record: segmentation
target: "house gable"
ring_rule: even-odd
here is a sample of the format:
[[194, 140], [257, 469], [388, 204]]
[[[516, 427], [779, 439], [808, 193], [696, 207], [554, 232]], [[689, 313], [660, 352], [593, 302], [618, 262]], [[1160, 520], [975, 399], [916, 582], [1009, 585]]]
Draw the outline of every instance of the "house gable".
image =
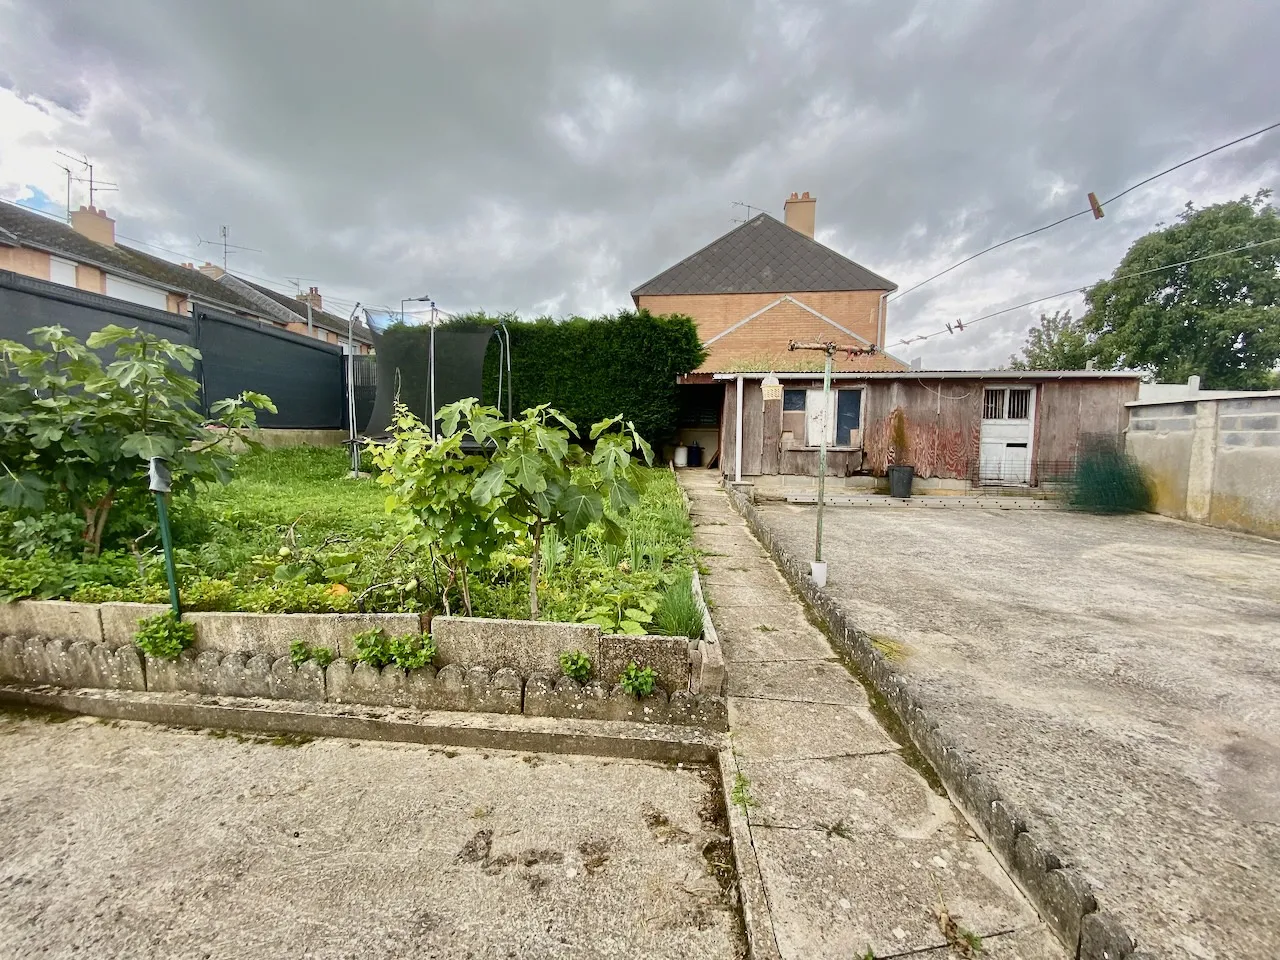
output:
[[[820, 355], [812, 352], [794, 352], [787, 349], [790, 340], [832, 341], [866, 347], [873, 345], [871, 341], [791, 295], [783, 295], [704, 341], [709, 355], [696, 372], [703, 373], [789, 371], [821, 370], [824, 361]], [[841, 371], [890, 371], [907, 369], [907, 364], [887, 353], [849, 357], [836, 354], [833, 369]]]

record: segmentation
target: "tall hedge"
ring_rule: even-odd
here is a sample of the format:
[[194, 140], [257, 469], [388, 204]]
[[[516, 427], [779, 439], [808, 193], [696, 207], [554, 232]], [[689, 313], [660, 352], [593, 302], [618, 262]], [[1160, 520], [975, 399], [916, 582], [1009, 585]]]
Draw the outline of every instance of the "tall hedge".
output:
[[[675, 436], [679, 410], [677, 376], [694, 370], [706, 358], [693, 319], [683, 315], [653, 315], [647, 309], [594, 318], [524, 320], [509, 316], [505, 318], [511, 341], [514, 411], [547, 402], [574, 420], [584, 432], [594, 421], [620, 414], [631, 420], [650, 443], [660, 444]], [[486, 403], [496, 402], [499, 353], [496, 337], [486, 355], [483, 392]], [[458, 318], [450, 323], [498, 325], [499, 319], [479, 314]], [[429, 331], [426, 327], [397, 328], [396, 337], [423, 337], [424, 350]]]

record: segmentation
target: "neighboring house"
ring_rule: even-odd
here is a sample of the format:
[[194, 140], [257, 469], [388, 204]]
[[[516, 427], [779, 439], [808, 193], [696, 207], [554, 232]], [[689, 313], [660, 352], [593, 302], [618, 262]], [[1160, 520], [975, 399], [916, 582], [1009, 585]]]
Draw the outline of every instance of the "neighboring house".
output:
[[[307, 334], [306, 304], [235, 278], [236, 284], [218, 282], [224, 271], [212, 265], [176, 264], [116, 241], [115, 222], [103, 209], [82, 206], [70, 214], [71, 223], [0, 200], [0, 269], [188, 317], [195, 301], [237, 317]], [[312, 298], [313, 314], [320, 313], [320, 322], [313, 321], [313, 336], [332, 343], [345, 342], [346, 321], [323, 312], [318, 291], [313, 287], [306, 296]], [[367, 354], [371, 340], [361, 324], [355, 338]]]
[[[218, 273], [218, 282], [256, 305], [275, 320], [282, 322], [287, 329], [338, 345], [346, 352], [348, 343], [348, 322], [346, 318], [338, 317], [323, 310], [323, 298], [316, 287], [292, 297], [225, 272], [213, 266]], [[350, 331], [356, 354], [369, 354], [372, 349], [372, 337], [366, 325], [358, 320]], [[201, 270], [207, 272], [211, 265], [207, 264]]]
[[814, 239], [816, 200], [807, 193], [791, 195], [784, 205], [784, 223], [765, 213], [759, 214], [631, 291], [634, 304], [655, 313], [681, 313], [693, 317], [709, 356], [699, 369], [681, 380], [685, 384], [680, 443], [698, 442], [710, 458], [718, 447], [725, 374], [811, 371], [822, 367], [820, 354], [787, 351], [790, 340], [833, 342], [878, 350], [868, 355], [836, 358], [834, 368], [839, 371], [887, 371], [908, 369], [906, 363], [882, 351], [887, 323], [887, 298], [897, 285]]

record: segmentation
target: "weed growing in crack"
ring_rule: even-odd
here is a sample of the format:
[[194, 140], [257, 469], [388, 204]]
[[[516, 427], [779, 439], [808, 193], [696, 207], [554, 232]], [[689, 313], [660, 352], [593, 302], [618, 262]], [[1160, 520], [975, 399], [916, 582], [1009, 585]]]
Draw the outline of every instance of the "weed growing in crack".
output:
[[756, 802], [752, 797], [750, 791], [750, 782], [744, 774], [737, 772], [730, 797], [732, 804], [741, 807], [745, 816], [750, 807], [755, 806]]

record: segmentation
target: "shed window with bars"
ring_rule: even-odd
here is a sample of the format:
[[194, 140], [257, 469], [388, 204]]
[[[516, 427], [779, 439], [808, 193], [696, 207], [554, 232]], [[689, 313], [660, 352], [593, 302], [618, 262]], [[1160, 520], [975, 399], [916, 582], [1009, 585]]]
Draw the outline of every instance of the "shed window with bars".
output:
[[988, 388], [984, 390], [983, 413], [983, 420], [1024, 420], [1029, 419], [1031, 388]]

